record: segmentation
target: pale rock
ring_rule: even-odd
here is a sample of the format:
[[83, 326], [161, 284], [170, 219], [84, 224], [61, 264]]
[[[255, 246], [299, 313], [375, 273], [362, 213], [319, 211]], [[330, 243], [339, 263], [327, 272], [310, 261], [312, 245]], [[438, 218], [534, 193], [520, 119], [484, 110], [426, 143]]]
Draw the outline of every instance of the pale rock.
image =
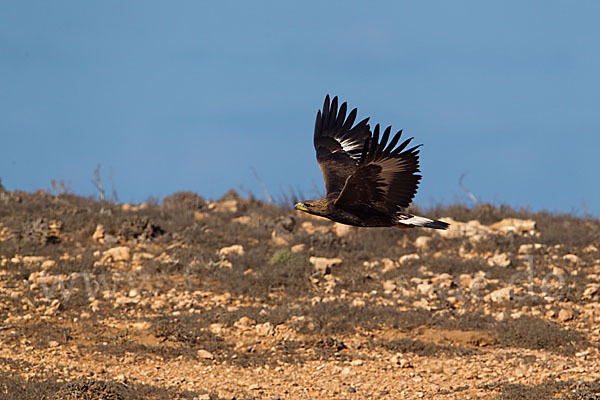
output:
[[363, 299], [359, 298], [354, 298], [352, 302], [352, 306], [357, 307], [363, 307], [367, 304], [366, 303]]
[[277, 231], [279, 230], [273, 230], [271, 237], [271, 242], [276, 246], [284, 247], [289, 245], [289, 240], [291, 239], [291, 235], [289, 234], [282, 234], [284, 233]]
[[599, 250], [598, 249], [595, 245], [591, 244], [589, 245], [582, 250], [587, 253], [591, 252], [595, 252]]
[[104, 225], [100, 224], [98, 224], [93, 234], [92, 235], [92, 239], [95, 241], [99, 243], [104, 243], [105, 230]]
[[479, 235], [482, 237], [490, 232], [490, 228], [481, 224], [478, 220], [473, 220], [466, 222], [462, 222], [456, 221], [451, 218], [444, 218], [444, 221], [450, 224], [449, 228], [446, 230], [440, 230], [436, 231], [442, 238], [452, 239], [466, 237], [471, 237], [475, 235]]
[[255, 326], [256, 325], [256, 321], [246, 316], [244, 316], [234, 323], [234, 326], [242, 330], [247, 330]]
[[176, 260], [167, 253], [165, 251], [158, 256], [157, 255], [156, 260], [164, 264], [172, 264], [176, 263]]
[[47, 260], [45, 260], [41, 265], [42, 269], [49, 269], [54, 267], [58, 264], [57, 263], [55, 260], [49, 259]]
[[305, 244], [297, 244], [291, 247], [291, 252], [295, 253], [299, 253], [304, 251], [305, 247]]
[[474, 291], [478, 291], [483, 290], [487, 287], [487, 281], [485, 278], [481, 277], [476, 277], [472, 279], [471, 279], [469, 283], [469, 286], [470, 290]]
[[100, 261], [100, 263], [113, 262], [124, 262], [129, 260], [131, 255], [131, 251], [129, 247], [125, 246], [117, 246], [105, 251], [104, 252]]
[[261, 324], [257, 324], [255, 327], [256, 332], [258, 336], [272, 336], [274, 333], [274, 329], [273, 325], [269, 322], [266, 322]]
[[202, 359], [214, 359], [214, 357], [212, 353], [204, 349], [199, 349], [197, 352], [198, 357]]
[[252, 218], [249, 216], [239, 216], [241, 217], [234, 218], [231, 220], [232, 222], [237, 223], [244, 225], [250, 225], [251, 221], [252, 223]]
[[388, 280], [384, 281], [382, 286], [385, 291], [394, 291], [397, 287], [397, 285], [391, 280]]
[[416, 248], [422, 251], [423, 251], [427, 250], [432, 239], [432, 237], [428, 236], [420, 236], [415, 239], [415, 240], [414, 244]]
[[566, 322], [573, 319], [574, 317], [574, 312], [572, 309], [564, 308], [558, 312], [558, 319], [562, 322]]
[[528, 219], [505, 218], [489, 226], [491, 229], [503, 233], [514, 232], [520, 234], [534, 233], [536, 226], [536, 221]]
[[432, 278], [432, 284], [439, 287], [448, 288], [452, 287], [453, 283], [453, 276], [447, 273], [443, 273], [437, 275]]
[[508, 267], [511, 265], [511, 261], [507, 253], [499, 253], [492, 256], [487, 259], [487, 262], [489, 266], [496, 266], [504, 268]]
[[397, 353], [392, 359], [392, 360], [396, 359], [396, 365], [397, 363], [400, 367], [401, 368], [411, 368], [413, 367], [409, 360], [405, 358], [398, 358], [400, 357], [399, 354], [401, 353]]
[[582, 294], [582, 299], [588, 300], [597, 295], [600, 291], [600, 285], [596, 284], [591, 284], [586, 287]]
[[314, 265], [314, 269], [318, 272], [324, 275], [330, 273], [330, 268], [343, 262], [342, 258], [334, 258], [318, 257], [312, 256], [309, 258], [309, 262]]
[[194, 220], [199, 221], [201, 221], [207, 218], [208, 216], [208, 214], [204, 212], [198, 211], [194, 211]]
[[59, 342], [52, 340], [48, 342], [48, 346], [51, 347], [58, 347], [60, 345]]
[[421, 294], [429, 296], [430, 295], [434, 293], [435, 288], [430, 284], [426, 282], [423, 282], [417, 285], [417, 291]]
[[234, 213], [238, 211], [238, 201], [234, 199], [227, 199], [229, 200], [224, 200], [216, 202], [208, 203], [208, 209], [215, 212], [222, 213]]
[[543, 248], [543, 244], [538, 243], [534, 243], [534, 244], [521, 244], [518, 250], [518, 254], [530, 254], [537, 250], [539, 250]]
[[131, 211], [132, 209], [133, 208], [131, 204], [127, 203], [123, 203], [121, 206], [121, 210], [125, 212]]
[[46, 257], [40, 256], [23, 256], [21, 260], [23, 263], [29, 266], [31, 265], [43, 263], [46, 259]]
[[139, 322], [134, 322], [132, 325], [133, 328], [137, 330], [147, 330], [151, 329], [152, 325], [150, 322], [146, 321], [137, 321]]
[[221, 333], [223, 330], [223, 324], [221, 323], [212, 323], [209, 327], [210, 332], [216, 335], [221, 334]]
[[236, 255], [240, 256], [245, 254], [245, 252], [243, 246], [238, 244], [239, 245], [233, 245], [221, 248], [218, 252], [219, 255], [223, 256]]
[[317, 232], [322, 234], [326, 234], [329, 232], [329, 228], [325, 226], [315, 226], [312, 222], [308, 221], [304, 221], [301, 225], [301, 227], [304, 231], [310, 235], [312, 235], [316, 233]]
[[132, 258], [132, 262], [138, 264], [142, 262], [142, 260], [150, 260], [155, 258], [156, 257], [152, 254], [147, 252], [137, 252], [133, 254]]
[[[398, 262], [396, 262], [388, 258], [384, 258], [380, 261], [383, 263], [383, 271], [381, 272], [385, 273], [396, 269], [397, 267], [398, 269]], [[375, 261], [373, 261], [377, 263], [379, 262]]]
[[411, 253], [413, 254], [407, 254], [400, 257], [398, 261], [401, 265], [410, 261], [418, 260], [420, 259], [420, 255], [416, 253]]
[[344, 224], [337, 223], [336, 222], [332, 228], [335, 233], [338, 237], [345, 237], [355, 232], [356, 228], [352, 226]]
[[490, 293], [489, 295], [492, 302], [501, 302], [510, 301], [513, 297], [514, 292], [513, 288], [509, 286], [504, 288], [498, 289]]
[[573, 254], [567, 254], [562, 257], [563, 259], [564, 260], [569, 262], [573, 264], [578, 264], [582, 261], [581, 260], [577, 255]]
[[100, 301], [97, 299], [95, 299], [90, 302], [90, 307], [93, 313], [99, 311], [100, 307]]

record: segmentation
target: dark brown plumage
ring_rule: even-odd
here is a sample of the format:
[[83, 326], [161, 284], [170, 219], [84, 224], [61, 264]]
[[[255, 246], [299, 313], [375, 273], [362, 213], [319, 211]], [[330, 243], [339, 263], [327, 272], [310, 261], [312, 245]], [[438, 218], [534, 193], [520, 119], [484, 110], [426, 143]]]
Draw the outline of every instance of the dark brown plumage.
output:
[[346, 224], [364, 227], [408, 227], [420, 226], [438, 229], [447, 229], [448, 223], [402, 212], [411, 202], [416, 192], [421, 177], [419, 169], [419, 145], [406, 149], [413, 138], [409, 138], [398, 145], [402, 132], [398, 131], [391, 139], [391, 125], [381, 132], [379, 124], [371, 131], [367, 118], [355, 124], [357, 109], [353, 109], [346, 117], [348, 103], [344, 103], [338, 108], [338, 98], [334, 97], [332, 102], [327, 94], [322, 110], [317, 113], [314, 135], [314, 144], [318, 162], [324, 178], [327, 195], [324, 199], [304, 201], [296, 204], [296, 209]]

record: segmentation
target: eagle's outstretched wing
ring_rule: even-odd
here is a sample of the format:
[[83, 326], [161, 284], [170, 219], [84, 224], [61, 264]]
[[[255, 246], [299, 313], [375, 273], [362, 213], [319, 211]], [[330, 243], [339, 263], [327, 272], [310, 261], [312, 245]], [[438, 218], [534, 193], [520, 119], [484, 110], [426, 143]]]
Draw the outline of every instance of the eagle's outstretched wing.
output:
[[338, 108], [338, 98], [334, 97], [332, 102], [327, 94], [323, 107], [323, 111], [319, 110], [316, 118], [314, 136], [314, 144], [319, 165], [323, 175], [328, 197], [337, 196], [341, 192], [348, 177], [353, 174], [356, 170], [363, 151], [363, 147], [366, 141], [371, 135], [370, 129], [367, 118], [353, 126], [356, 118], [357, 108], [353, 109], [346, 118], [347, 106], [345, 102]]
[[411, 202], [416, 192], [421, 176], [417, 174], [419, 170], [418, 146], [405, 150], [408, 145], [413, 138], [409, 138], [397, 147], [402, 131], [397, 132], [388, 145], [387, 143], [391, 132], [391, 127], [386, 128], [380, 142], [379, 138], [380, 128], [378, 124], [374, 130], [373, 135], [365, 145], [355, 172], [346, 181], [343, 189], [335, 202], [336, 206], [343, 208], [354, 209], [367, 207], [392, 216], [402, 208], [406, 208]]

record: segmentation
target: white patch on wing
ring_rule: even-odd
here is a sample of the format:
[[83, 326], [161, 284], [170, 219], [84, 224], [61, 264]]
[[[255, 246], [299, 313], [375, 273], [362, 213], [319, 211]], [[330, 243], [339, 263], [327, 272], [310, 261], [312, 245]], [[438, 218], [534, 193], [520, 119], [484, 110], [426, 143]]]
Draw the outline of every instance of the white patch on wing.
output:
[[342, 151], [347, 153], [351, 157], [355, 159], [360, 159], [361, 154], [355, 150], [362, 150], [362, 143], [354, 139], [350, 138], [343, 140], [336, 138], [334, 139], [342, 146]]
[[428, 218], [417, 216], [408, 215], [404, 214], [400, 214], [397, 219], [397, 222], [403, 224], [407, 225], [422, 226], [426, 225], [430, 223], [434, 222], [434, 220]]

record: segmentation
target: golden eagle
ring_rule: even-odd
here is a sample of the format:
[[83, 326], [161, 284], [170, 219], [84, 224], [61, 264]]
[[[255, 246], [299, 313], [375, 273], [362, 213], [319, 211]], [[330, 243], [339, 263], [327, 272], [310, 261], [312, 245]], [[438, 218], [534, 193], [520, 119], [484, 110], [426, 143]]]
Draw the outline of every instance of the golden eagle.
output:
[[395, 227], [408, 228], [417, 226], [438, 229], [445, 229], [450, 225], [444, 222], [409, 214], [403, 211], [411, 202], [416, 192], [421, 177], [419, 167], [419, 145], [406, 149], [413, 138], [409, 138], [397, 146], [403, 130], [398, 131], [389, 142], [391, 126], [387, 127], [380, 138], [380, 127], [377, 123], [372, 133], [367, 118], [354, 125], [358, 109], [354, 109], [346, 116], [348, 104], [344, 102], [338, 109], [338, 98], [334, 97], [332, 102], [327, 94], [322, 110], [317, 113], [314, 134], [314, 145], [318, 162], [324, 178], [327, 194], [325, 198], [300, 202], [295, 205], [296, 209], [333, 220], [344, 224], [365, 227]]

